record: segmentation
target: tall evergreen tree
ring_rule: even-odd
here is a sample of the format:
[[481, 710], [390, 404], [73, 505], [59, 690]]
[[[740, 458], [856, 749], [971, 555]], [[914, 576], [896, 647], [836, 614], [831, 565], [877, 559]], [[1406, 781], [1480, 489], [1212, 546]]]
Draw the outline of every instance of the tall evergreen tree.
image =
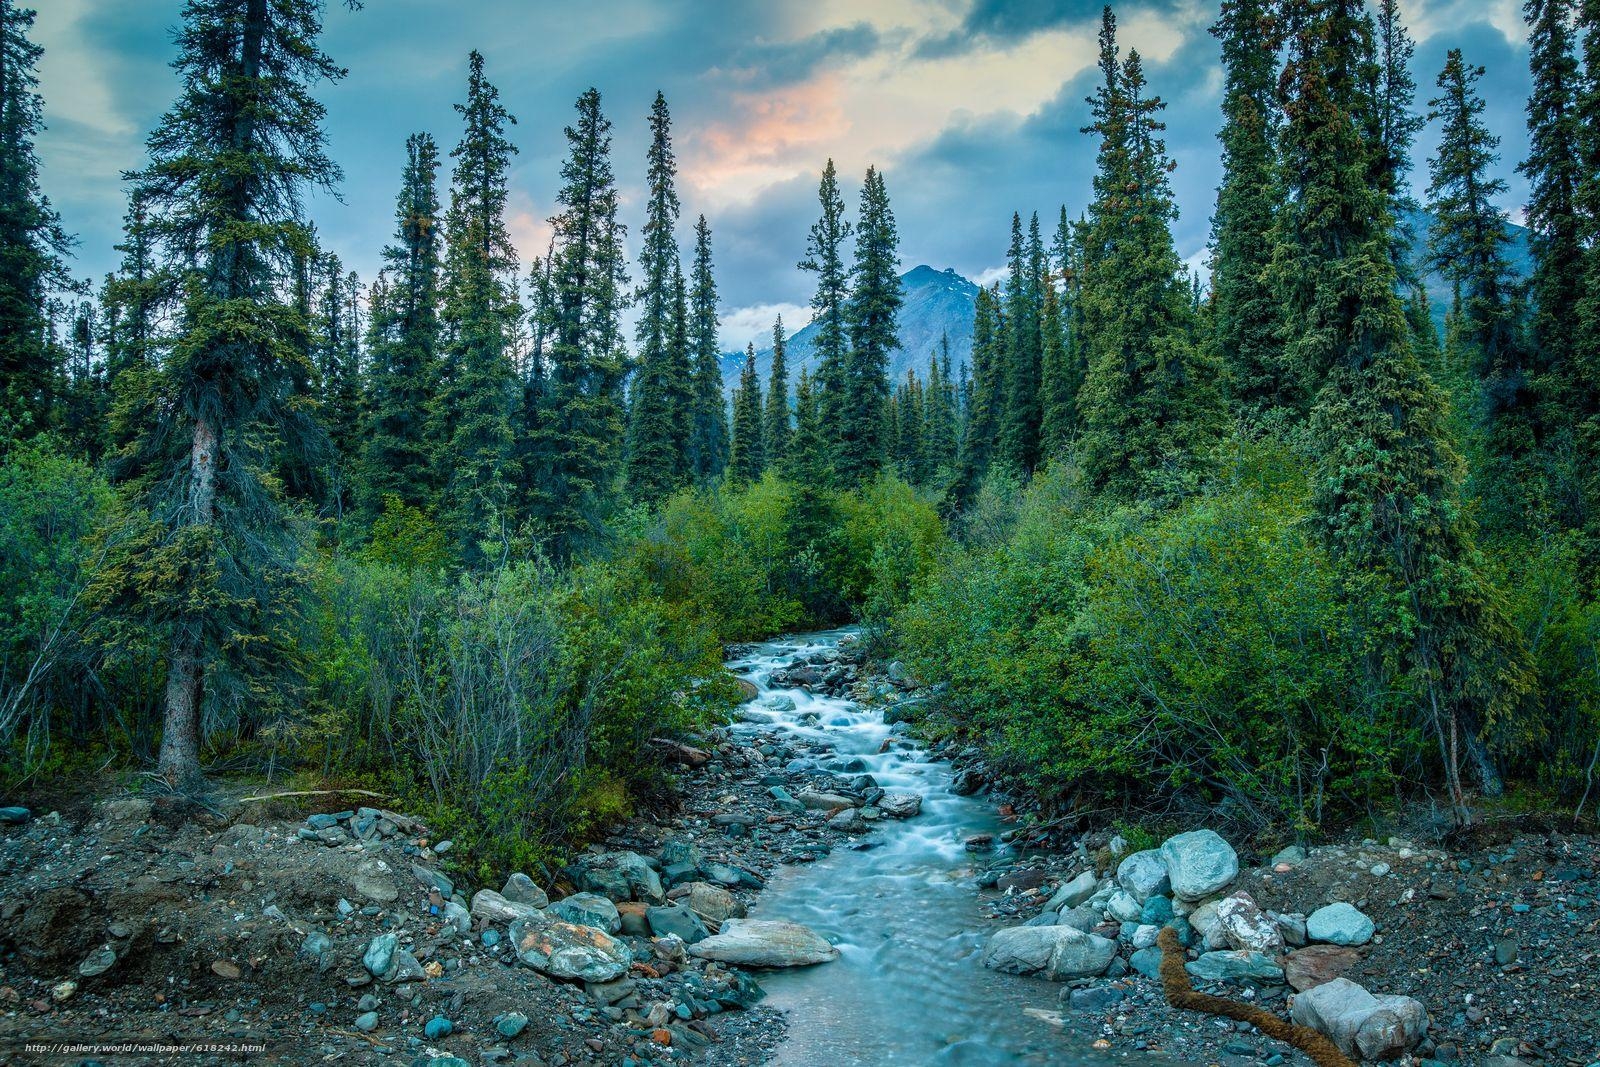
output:
[[102, 312], [106, 322], [105, 383], [112, 403], [103, 429], [105, 454], [118, 455], [138, 438], [143, 423], [153, 414], [138, 405], [150, 399], [148, 380], [160, 362], [158, 315], [173, 297], [172, 278], [161, 266], [146, 207], [135, 194], [124, 218], [124, 241], [115, 248], [124, 255], [117, 273], [108, 278], [102, 293]]
[[1006, 324], [1003, 381], [1003, 405], [997, 430], [999, 459], [1013, 470], [1023, 474], [1030, 474], [1040, 459], [1042, 351], [1041, 321], [1043, 254], [1037, 214], [1033, 215], [1027, 240], [1023, 237], [1020, 216], [1013, 214], [1011, 246], [1008, 255], [1008, 280], [1005, 294]]
[[957, 484], [957, 496], [963, 501], [970, 500], [987, 475], [995, 452], [995, 439], [1003, 397], [1002, 363], [1004, 356], [1004, 326], [997, 283], [990, 288], [980, 289], [975, 301], [972, 375], [963, 392], [964, 428], [961, 451], [961, 471]]
[[849, 342], [846, 315], [850, 279], [844, 260], [845, 244], [853, 233], [838, 186], [835, 165], [829, 158], [819, 184], [820, 215], [809, 231], [805, 256], [797, 267], [817, 274], [817, 284], [811, 302], [814, 324], [813, 347], [817, 360], [817, 371], [813, 384], [818, 395], [824, 427], [833, 451], [841, 449], [847, 387]]
[[[1510, 242], [1506, 215], [1493, 201], [1506, 193], [1506, 182], [1494, 176], [1499, 140], [1486, 129], [1481, 118], [1484, 104], [1475, 87], [1485, 70], [1465, 63], [1460, 49], [1451, 49], [1437, 82], [1441, 95], [1430, 101], [1431, 118], [1442, 123], [1438, 153], [1430, 162], [1431, 183], [1428, 193], [1434, 224], [1429, 238], [1428, 262], [1454, 286], [1456, 301], [1451, 316], [1452, 340], [1466, 349], [1479, 384], [1491, 455], [1503, 462], [1530, 456], [1535, 447], [1529, 374], [1524, 359], [1514, 281], [1506, 252]], [[1526, 521], [1528, 471], [1503, 469], [1494, 476], [1499, 494], [1510, 493], [1516, 500], [1516, 522]]]
[[1426, 125], [1426, 118], [1415, 110], [1416, 82], [1409, 68], [1416, 47], [1402, 21], [1398, 0], [1378, 0], [1378, 9], [1371, 21], [1372, 51], [1370, 93], [1375, 104], [1369, 111], [1373, 135], [1380, 150], [1374, 154], [1373, 182], [1386, 196], [1392, 223], [1391, 255], [1399, 285], [1406, 291], [1418, 282], [1412, 265], [1416, 236], [1410, 220], [1419, 207], [1410, 192], [1409, 177], [1412, 168], [1411, 149], [1416, 134]]
[[633, 382], [627, 477], [634, 498], [647, 503], [655, 503], [688, 481], [689, 440], [692, 432], [690, 357], [674, 335], [675, 281], [682, 282], [675, 230], [681, 208], [675, 187], [676, 165], [671, 143], [670, 116], [664, 96], [658, 92], [649, 117], [651, 140], [647, 162], [648, 196], [640, 260], [641, 284], [636, 294], [642, 311], [636, 327], [639, 366]]
[[445, 327], [442, 385], [435, 404], [443, 450], [434, 458], [446, 521], [456, 540], [460, 557], [470, 563], [481, 561], [480, 542], [508, 518], [507, 476], [512, 444], [510, 416], [514, 393], [514, 371], [510, 356], [510, 336], [521, 313], [511, 287], [518, 269], [517, 255], [506, 226], [507, 172], [515, 149], [504, 133], [516, 121], [499, 102], [497, 89], [485, 78], [483, 56], [475, 51], [470, 54], [467, 101], [455, 106], [465, 123], [463, 138], [455, 150], [450, 206], [446, 215], [446, 240], [441, 317]]
[[[1529, 26], [1529, 58], [1533, 87], [1526, 106], [1530, 154], [1517, 168], [1530, 184], [1526, 220], [1534, 262], [1530, 286], [1533, 308], [1531, 351], [1536, 362], [1535, 388], [1539, 397], [1541, 436], [1548, 439], [1571, 432], [1581, 402], [1575, 374], [1575, 315], [1583, 292], [1583, 231], [1577, 204], [1582, 172], [1581, 146], [1584, 136], [1577, 106], [1583, 83], [1575, 48], [1572, 0], [1528, 0], [1524, 8]], [[1567, 521], [1577, 521], [1572, 507], [1567, 508]]]
[[820, 402], [814, 387], [814, 380], [803, 365], [796, 380], [795, 395], [795, 424], [781, 473], [804, 489], [815, 490], [827, 481], [829, 472], [829, 447], [822, 421]]
[[946, 489], [956, 472], [958, 457], [959, 415], [955, 383], [952, 378], [952, 369], [948, 334], [943, 334], [939, 351], [930, 359], [926, 405], [926, 422], [924, 446], [928, 477]]
[[791, 431], [791, 418], [786, 351], [787, 342], [781, 316], [776, 319], [773, 329], [773, 355], [769, 376], [764, 415], [764, 447], [766, 462], [768, 466], [781, 466], [785, 463]]
[[597, 539], [610, 507], [623, 419], [618, 393], [625, 365], [620, 342], [620, 316], [625, 303], [627, 277], [621, 244], [624, 228], [616, 219], [618, 198], [609, 157], [611, 123], [603, 115], [599, 91], [591, 88], [578, 97], [576, 123], [565, 130], [570, 153], [562, 169], [563, 184], [558, 200], [563, 210], [552, 221], [557, 242], [551, 283], [555, 307], [546, 440], [540, 445], [533, 514], [555, 557], [564, 559]]
[[832, 407], [837, 414], [838, 441], [834, 462], [835, 473], [843, 485], [856, 485], [870, 478], [883, 466], [883, 409], [889, 393], [888, 368], [890, 352], [900, 346], [896, 318], [904, 296], [898, 270], [898, 233], [882, 174], [874, 167], [867, 168], [855, 230], [856, 246], [851, 276], [853, 287], [843, 315], [851, 343], [838, 403]]
[[[43, 430], [49, 424], [56, 375], [46, 337], [46, 300], [51, 288], [67, 280], [63, 260], [70, 244], [50, 203], [39, 187], [35, 140], [43, 128], [43, 102], [37, 91], [36, 65], [44, 50], [28, 38], [36, 13], [10, 0], [0, 0], [0, 407], [10, 414], [11, 431]], [[0, 415], [0, 434], [9, 429]]]
[[1577, 307], [1574, 340], [1575, 383], [1578, 387], [1584, 428], [1580, 436], [1584, 463], [1594, 479], [1587, 507], [1592, 537], [1600, 544], [1600, 0], [1581, 0], [1577, 18], [1581, 39], [1585, 78], [1577, 102], [1579, 176], [1574, 196], [1583, 248], [1583, 285]]
[[1281, 83], [1287, 120], [1282, 143], [1293, 181], [1289, 206], [1280, 216], [1280, 265], [1293, 264], [1285, 311], [1291, 353], [1317, 395], [1310, 429], [1319, 454], [1313, 500], [1328, 544], [1359, 605], [1378, 605], [1375, 616], [1358, 620], [1374, 643], [1368, 666], [1383, 691], [1410, 686], [1419, 726], [1438, 744], [1452, 803], [1464, 817], [1466, 806], [1458, 768], [1469, 749], [1485, 789], [1499, 781], [1479, 737], [1500, 727], [1526, 684], [1515, 639], [1489, 586], [1481, 580], [1471, 531], [1458, 506], [1462, 466], [1447, 436], [1447, 401], [1420, 365], [1396, 288], [1389, 195], [1371, 180], [1375, 156], [1384, 149], [1364, 123], [1374, 105], [1361, 79], [1361, 62], [1370, 41], [1358, 0], [1297, 0], [1287, 66]]
[[285, 588], [293, 579], [299, 550], [268, 473], [278, 450], [313, 456], [323, 441], [301, 383], [311, 381], [304, 317], [284, 299], [294, 258], [308, 251], [308, 232], [299, 211], [306, 186], [332, 187], [340, 172], [324, 151], [323, 108], [310, 93], [310, 84], [345, 74], [318, 47], [322, 4], [307, 0], [188, 0], [178, 38], [182, 94], [148, 139], [149, 165], [134, 176], [135, 190], [170, 266], [182, 275], [184, 300], [177, 332], [154, 386], [160, 413], [125, 472], [140, 478], [154, 518], [149, 537], [129, 547], [127, 570], [108, 567], [103, 583], [127, 582], [134, 611], [161, 628], [169, 640], [164, 723], [158, 770], [170, 785], [189, 789], [200, 782], [201, 719], [219, 723], [277, 690], [253, 682], [281, 659], [282, 619], [295, 610]]
[[1070, 347], [1061, 309], [1061, 299], [1053, 283], [1045, 284], [1040, 320], [1041, 359], [1040, 407], [1041, 413], [1041, 462], [1065, 455], [1076, 433], [1077, 397], [1083, 383]]
[[406, 140], [407, 159], [395, 209], [396, 225], [394, 241], [382, 250], [386, 278], [381, 297], [375, 294], [369, 303], [369, 397], [359, 481], [361, 503], [368, 514], [376, 514], [391, 495], [407, 506], [419, 507], [432, 501], [434, 482], [433, 453], [444, 444], [428, 440], [428, 411], [439, 353], [441, 232], [437, 184], [438, 150], [430, 134], [417, 133]]
[[1270, 235], [1278, 199], [1274, 145], [1276, 114], [1273, 99], [1276, 76], [1277, 12], [1270, 0], [1223, 0], [1221, 16], [1210, 32], [1220, 40], [1224, 70], [1222, 149], [1223, 175], [1212, 223], [1213, 346], [1223, 366], [1230, 403], [1247, 416], [1263, 414], [1290, 401], [1282, 392], [1290, 382], [1280, 363], [1277, 301], [1265, 277], [1272, 249]]
[[717, 294], [712, 265], [710, 229], [702, 214], [697, 220], [695, 252], [689, 294], [688, 341], [694, 365], [694, 380], [689, 462], [696, 483], [703, 486], [716, 483], [722, 476], [728, 461], [728, 432], [726, 402], [720, 364], [720, 347], [718, 341]]
[[756, 369], [754, 345], [750, 343], [747, 347], [745, 363], [733, 399], [733, 417], [729, 472], [735, 483], [746, 484], [761, 479], [766, 460], [763, 436], [763, 412], [759, 378]]
[[1189, 292], [1168, 226], [1176, 214], [1167, 177], [1170, 168], [1156, 115], [1164, 105], [1158, 97], [1147, 97], [1141, 59], [1135, 50], [1119, 63], [1115, 16], [1106, 8], [1100, 35], [1102, 86], [1091, 101], [1095, 122], [1085, 130], [1100, 137], [1080, 297], [1087, 368], [1079, 399], [1080, 435], [1084, 469], [1093, 484], [1125, 498], [1146, 490], [1148, 478], [1160, 470], [1188, 465], [1216, 426], [1219, 413], [1213, 373], [1192, 343]]

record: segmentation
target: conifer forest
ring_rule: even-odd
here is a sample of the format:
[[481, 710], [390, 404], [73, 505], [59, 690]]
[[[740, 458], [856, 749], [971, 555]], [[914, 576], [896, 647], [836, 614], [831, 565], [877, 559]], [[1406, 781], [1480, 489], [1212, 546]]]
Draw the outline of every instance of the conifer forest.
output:
[[[401, 62], [448, 89], [447, 120], [349, 148], [334, 27], [390, 38], [406, 17], [388, 0], [149, 0], [165, 52], [119, 57], [172, 94], [116, 169], [117, 232], [76, 218], [75, 138], [55, 131], [50, 0], [0, 0], [0, 805], [0, 1062], [528, 1064], [1319, 1063], [1596, 1065], [1600, 1051], [1600, 1], [1530, 0], [1488, 11], [1440, 0], [1263, 0], [973, 5], [961, 27], [896, 54], [884, 41], [969, 4], [870, 4], [814, 38], [828, 91], [858, 48], [889, 48], [900, 64], [1029, 33], [1016, 64], [1057, 65], [1049, 121], [952, 118], [944, 138], [1020, 130], [1093, 179], [1054, 181], [1037, 156], [931, 163], [888, 134], [922, 106], [893, 94], [837, 113], [761, 99], [775, 51], [742, 70], [762, 130], [674, 121], [673, 79], [651, 97], [594, 86], [561, 98], [487, 37], [471, 52], [413, 39]], [[797, 224], [774, 227], [706, 176], [706, 152], [807, 137], [836, 129], [782, 190]], [[931, 267], [928, 189], [942, 183], [1018, 200], [983, 218], [979, 259]], [[1206, 180], [1183, 174], [1201, 139], [1168, 124], [1184, 93], [1204, 93]], [[42, 1041], [146, 1041], [124, 1059], [42, 1052]], [[580, 15], [538, 2], [502, 6], [518, 33]], [[248, 1050], [167, 1054], [156, 1047], [223, 1041]], [[799, 299], [759, 292], [767, 260]], [[346, 177], [381, 170], [382, 198]]]

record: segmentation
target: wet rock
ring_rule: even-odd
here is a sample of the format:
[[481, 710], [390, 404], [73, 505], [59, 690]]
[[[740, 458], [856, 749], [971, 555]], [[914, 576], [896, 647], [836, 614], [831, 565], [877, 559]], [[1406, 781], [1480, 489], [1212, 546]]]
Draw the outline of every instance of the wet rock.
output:
[[362, 962], [364, 967], [373, 977], [383, 978], [393, 971], [395, 955], [398, 949], [398, 935], [392, 932], [376, 935], [369, 943], [363, 955]]
[[847, 833], [860, 833], [868, 829], [867, 824], [860, 810], [855, 808], [847, 808], [838, 812], [828, 819], [828, 825], [831, 829]]
[[527, 1028], [529, 1021], [527, 1016], [518, 1012], [512, 1012], [497, 1018], [494, 1023], [496, 1031], [503, 1037], [509, 1039], [517, 1037]]
[[665, 899], [660, 877], [643, 856], [631, 851], [617, 851], [603, 854], [588, 860], [583, 864], [579, 877], [579, 888], [601, 894], [616, 902], [638, 900], [653, 904], [663, 903]]
[[807, 810], [805, 806], [793, 796], [782, 785], [773, 785], [768, 788], [768, 792], [772, 797], [779, 809], [794, 814], [800, 814]]
[[1233, 882], [1239, 871], [1237, 854], [1227, 841], [1213, 831], [1203, 829], [1173, 836], [1162, 844], [1159, 851], [1169, 877], [1172, 895], [1186, 901], [1197, 901], [1220, 891]]
[[18, 825], [28, 823], [32, 818], [32, 814], [29, 808], [18, 806], [0, 808], [0, 824], [9, 825]]
[[1281, 984], [1284, 980], [1284, 971], [1272, 958], [1261, 953], [1247, 950], [1207, 952], [1185, 966], [1188, 973], [1198, 980], [1208, 982], [1228, 982]]
[[973, 795], [980, 791], [986, 784], [986, 777], [982, 769], [977, 767], [969, 767], [957, 772], [953, 780], [950, 791], [958, 796], [968, 796]]
[[922, 794], [902, 792], [886, 792], [876, 801], [876, 805], [888, 818], [905, 819], [913, 817], [920, 813], [924, 799]]
[[1359, 985], [1344, 978], [1336, 978], [1295, 996], [1291, 1015], [1292, 1021], [1323, 1032], [1348, 1055], [1372, 1059], [1392, 1059], [1418, 1045], [1426, 1034], [1429, 1022], [1426, 1010], [1420, 1002], [1404, 996], [1375, 996]]
[[784, 921], [731, 919], [724, 923], [721, 932], [690, 947], [690, 953], [699, 958], [749, 966], [783, 967], [802, 966], [831, 961], [838, 958], [838, 950], [820, 936], [802, 925]]
[[484, 888], [473, 895], [470, 906], [470, 916], [489, 924], [508, 924], [519, 919], [536, 917], [542, 914], [539, 908], [530, 903], [511, 901], [501, 894]]
[[1165, 862], [1158, 850], [1145, 850], [1128, 855], [1118, 865], [1116, 879], [1122, 889], [1141, 905], [1151, 896], [1170, 894], [1171, 885]]
[[1307, 917], [1307, 932], [1310, 940], [1346, 946], [1364, 945], [1372, 939], [1375, 929], [1373, 921], [1348, 902], [1337, 902], [1318, 909]]
[[798, 794], [797, 799], [805, 809], [820, 811], [834, 811], [844, 808], [854, 807], [855, 803], [853, 799], [841, 795], [811, 790], [805, 790]]
[[1102, 974], [1118, 952], [1114, 941], [1065, 926], [1039, 927], [1023, 927], [1000, 929], [991, 938], [984, 952], [983, 963], [985, 967], [1009, 973], [1040, 976], [1056, 981], [1095, 976]]
[[1093, 871], [1084, 871], [1073, 879], [1062, 884], [1051, 897], [1045, 906], [1047, 910], [1056, 911], [1066, 908], [1074, 908], [1083, 904], [1091, 898], [1099, 887], [1099, 880]]
[[992, 834], [984, 833], [968, 836], [963, 843], [965, 849], [970, 852], [986, 852], [994, 849], [994, 839]]
[[653, 936], [676, 936], [686, 943], [692, 945], [708, 937], [709, 933], [699, 916], [689, 906], [673, 906], [659, 907], [651, 906], [645, 914]]
[[997, 881], [996, 888], [1002, 892], [1033, 889], [1038, 888], [1045, 884], [1047, 876], [1043, 870], [1032, 868], [1017, 869], [1002, 875]]
[[542, 909], [549, 904], [549, 898], [545, 891], [526, 874], [521, 872], [510, 874], [500, 894], [503, 899], [512, 903], [529, 905], [536, 909]]
[[1284, 965], [1286, 979], [1295, 990], [1304, 991], [1326, 983], [1342, 975], [1360, 961], [1360, 951], [1351, 947], [1324, 944], [1305, 947], [1292, 952], [1287, 958]]
[[1101, 922], [1101, 912], [1091, 906], [1080, 905], [1076, 907], [1065, 909], [1058, 913], [1045, 912], [1044, 915], [1053, 915], [1055, 925], [1072, 927], [1086, 933], [1092, 932]]
[[617, 934], [621, 929], [621, 918], [617, 906], [608, 898], [596, 893], [585, 892], [574, 894], [553, 903], [545, 910], [548, 916], [573, 924], [598, 928], [610, 934]]
[[1216, 921], [1226, 942], [1232, 949], [1247, 950], [1270, 955], [1278, 955], [1283, 952], [1285, 945], [1276, 921], [1260, 909], [1248, 893], [1239, 891], [1217, 902]]
[[704, 919], [714, 923], [720, 923], [731, 918], [743, 918], [746, 913], [745, 906], [725, 888], [705, 882], [695, 882], [688, 885], [687, 892], [681, 899], [693, 911]]
[[628, 947], [598, 928], [536, 918], [518, 920], [511, 925], [510, 934], [512, 945], [520, 962], [550, 977], [605, 982], [626, 974], [633, 961]]

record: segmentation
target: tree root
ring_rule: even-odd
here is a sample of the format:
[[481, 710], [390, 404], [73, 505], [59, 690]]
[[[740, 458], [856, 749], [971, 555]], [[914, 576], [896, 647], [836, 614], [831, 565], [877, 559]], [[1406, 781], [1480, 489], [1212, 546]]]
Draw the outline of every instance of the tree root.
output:
[[1306, 1053], [1318, 1067], [1358, 1067], [1328, 1037], [1310, 1028], [1291, 1023], [1255, 1006], [1195, 991], [1185, 969], [1185, 953], [1175, 930], [1167, 926], [1160, 931], [1158, 942], [1161, 951], [1160, 975], [1166, 1000], [1175, 1008], [1225, 1017], [1251, 1024], [1269, 1037], [1288, 1043]]

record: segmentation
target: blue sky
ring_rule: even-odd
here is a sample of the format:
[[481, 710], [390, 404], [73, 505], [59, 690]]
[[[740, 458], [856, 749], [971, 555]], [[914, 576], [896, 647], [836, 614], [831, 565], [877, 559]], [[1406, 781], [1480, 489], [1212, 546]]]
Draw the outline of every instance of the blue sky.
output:
[[[527, 0], [369, 0], [361, 12], [330, 3], [323, 46], [351, 75], [321, 91], [332, 153], [345, 170], [341, 202], [319, 196], [311, 207], [326, 246], [370, 281], [390, 230], [406, 135], [425, 129], [448, 151], [458, 140], [467, 51], [477, 47], [513, 115], [512, 232], [525, 262], [544, 250], [572, 103], [587, 86], [597, 86], [615, 127], [613, 153], [632, 250], [637, 250], [648, 107], [659, 88], [673, 111], [686, 244], [694, 216], [703, 211], [713, 227], [727, 349], [764, 334], [778, 311], [793, 328], [803, 321], [812, 278], [794, 269], [816, 210], [816, 178], [829, 155], [840, 166], [852, 212], [861, 175], [870, 162], [883, 169], [900, 226], [903, 267], [926, 263], [982, 280], [998, 271], [1013, 209], [1053, 219], [1061, 203], [1075, 216], [1089, 198], [1094, 144], [1077, 130], [1086, 122], [1100, 4], [1077, 0]], [[141, 164], [143, 139], [176, 93], [171, 36], [182, 0], [35, 0], [47, 123], [40, 147], [46, 191], [80, 241], [74, 273], [97, 278], [113, 267], [124, 201], [119, 172]], [[1215, 0], [1148, 0], [1118, 5], [1122, 44], [1145, 55], [1152, 90], [1167, 100], [1168, 140], [1181, 215], [1175, 233], [1180, 255], [1201, 260], [1219, 171], [1216, 140], [1220, 78], [1216, 43], [1205, 31], [1217, 14]], [[1525, 151], [1526, 45], [1517, 0], [1404, 0], [1405, 19], [1419, 43], [1414, 71], [1424, 109], [1448, 47], [1463, 47], [1468, 61], [1484, 65], [1488, 124], [1501, 137], [1507, 208], [1518, 218], [1526, 187], [1511, 170]], [[1433, 139], [1430, 129], [1416, 149], [1419, 196]]]

